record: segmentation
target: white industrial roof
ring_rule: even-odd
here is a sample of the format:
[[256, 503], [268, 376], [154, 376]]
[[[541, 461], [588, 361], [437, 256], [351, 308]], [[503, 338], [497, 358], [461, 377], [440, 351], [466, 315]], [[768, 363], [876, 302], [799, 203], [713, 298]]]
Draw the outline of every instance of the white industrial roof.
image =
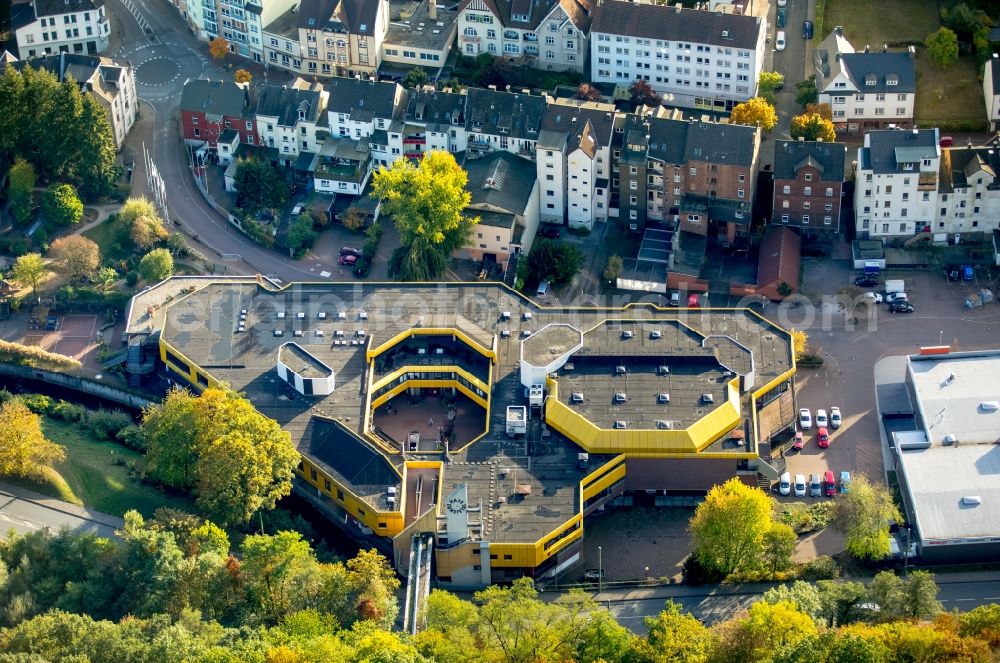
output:
[[961, 443], [993, 443], [1000, 440], [1000, 408], [991, 406], [1000, 400], [1000, 351], [912, 357], [908, 367], [917, 401], [916, 405], [929, 438], [934, 445], [941, 444], [950, 434]]

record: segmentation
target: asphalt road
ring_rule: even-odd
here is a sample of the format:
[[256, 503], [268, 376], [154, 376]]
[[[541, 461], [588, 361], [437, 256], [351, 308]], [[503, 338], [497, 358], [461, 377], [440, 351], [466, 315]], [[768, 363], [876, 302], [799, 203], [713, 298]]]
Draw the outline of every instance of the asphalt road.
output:
[[58, 529], [66, 527], [75, 532], [84, 533], [88, 532], [109, 538], [116, 538], [116, 524], [119, 520], [107, 515], [95, 513], [70, 504], [46, 498], [41, 500], [27, 499], [0, 488], [0, 532], [4, 533], [11, 529], [23, 534], [44, 529]]

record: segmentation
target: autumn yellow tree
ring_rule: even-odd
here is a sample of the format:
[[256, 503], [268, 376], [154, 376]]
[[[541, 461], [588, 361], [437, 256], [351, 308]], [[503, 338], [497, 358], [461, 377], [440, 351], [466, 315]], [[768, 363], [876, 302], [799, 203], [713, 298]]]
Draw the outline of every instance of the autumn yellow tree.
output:
[[792, 117], [791, 122], [791, 134], [792, 138], [803, 138], [810, 141], [820, 140], [826, 142], [834, 142], [836, 139], [835, 129], [832, 121], [826, 119], [817, 113], [806, 113]]
[[774, 107], [761, 97], [754, 97], [743, 103], [739, 104], [733, 108], [730, 119], [730, 123], [754, 126], [758, 126], [764, 131], [770, 131], [777, 123], [777, 115]]
[[800, 330], [792, 329], [790, 333], [791, 335], [793, 346], [793, 350], [796, 360], [801, 359], [806, 354], [808, 346], [808, 336], [806, 332]]
[[0, 475], [7, 476], [30, 477], [36, 476], [54, 463], [63, 460], [65, 456], [63, 447], [46, 439], [42, 430], [40, 416], [30, 411], [19, 398], [14, 398], [5, 402], [0, 408]]
[[224, 58], [229, 51], [229, 43], [223, 36], [217, 36], [209, 42], [209, 51], [212, 58], [218, 60]]
[[245, 69], [238, 69], [234, 74], [234, 79], [236, 83], [242, 84], [246, 84], [250, 83], [253, 77], [251, 73]]

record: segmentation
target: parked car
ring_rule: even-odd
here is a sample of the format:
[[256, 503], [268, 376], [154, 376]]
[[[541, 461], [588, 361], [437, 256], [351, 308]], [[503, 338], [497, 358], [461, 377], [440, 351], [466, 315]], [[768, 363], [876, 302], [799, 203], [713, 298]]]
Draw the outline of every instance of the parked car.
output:
[[848, 493], [851, 481], [851, 477], [850, 472], [846, 471], [842, 471], [840, 474], [839, 487], [839, 492], [844, 493]]
[[789, 472], [785, 472], [779, 477], [778, 490], [780, 495], [786, 496], [791, 493], [791, 477]]
[[542, 228], [539, 232], [540, 236], [547, 239], [558, 239], [560, 236], [560, 229], [558, 225], [554, 224], [544, 224]]
[[949, 281], [956, 282], [961, 280], [961, 271], [959, 265], [949, 265], [946, 269], [947, 277]]
[[799, 451], [804, 447], [804, 436], [802, 431], [796, 431], [793, 444], [792, 445], [792, 449]]
[[809, 487], [810, 497], [821, 497], [823, 491], [822, 478], [820, 474], [816, 473], [811, 475]]
[[785, 8], [780, 8], [777, 10], [776, 21], [776, 27], [780, 29], [786, 27], [787, 21], [787, 14]]
[[304, 203], [298, 203], [292, 208], [291, 216], [293, 219], [301, 214], [305, 208]]
[[830, 425], [834, 430], [840, 427], [842, 423], [842, 418], [840, 408], [836, 406], [830, 407]]
[[911, 313], [915, 310], [912, 304], [904, 300], [890, 303], [888, 309], [891, 313]]
[[828, 426], [829, 420], [825, 409], [817, 409], [815, 417], [815, 423], [817, 427], [824, 427]]
[[796, 474], [795, 477], [793, 487], [794, 496], [798, 497], [802, 497], [806, 495], [807, 487], [805, 476], [801, 474]]
[[589, 582], [597, 582], [605, 577], [604, 569], [586, 569], [584, 575], [584, 579]]
[[830, 443], [830, 438], [828, 430], [826, 427], [819, 427], [817, 430], [817, 445], [821, 448], [825, 448], [829, 447]]
[[339, 257], [338, 264], [345, 266], [354, 266], [357, 262], [358, 256], [351, 254], [344, 254]]
[[777, 0], [777, 6], [780, 7], [785, 7], [787, 4], [787, 0]]
[[855, 278], [854, 283], [856, 286], [863, 287], [877, 287], [879, 284], [879, 280], [877, 276], [866, 274]]
[[904, 292], [897, 292], [893, 293], [887, 293], [883, 300], [890, 304], [899, 301], [908, 301], [908, 295]]
[[975, 274], [972, 265], [963, 265], [961, 269], [962, 271], [962, 280], [966, 282], [972, 282], [975, 278]]
[[810, 430], [812, 427], [812, 420], [811, 411], [807, 408], [802, 408], [799, 412], [799, 425], [802, 430]]
[[827, 497], [833, 497], [836, 493], [836, 484], [833, 472], [828, 470], [824, 473], [824, 492]]
[[340, 256], [349, 255], [353, 255], [357, 257], [362, 257], [363, 253], [361, 249], [355, 247], [345, 246], [340, 249]]
[[879, 293], [872, 291], [867, 291], [864, 296], [869, 299], [875, 304], [879, 304], [883, 302], [883, 296]]
[[677, 291], [675, 291], [670, 293], [669, 305], [673, 307], [679, 307], [680, 297], [680, 293]]
[[786, 46], [786, 36], [784, 30], [779, 30], [777, 33], [775, 43], [775, 47], [777, 51], [783, 51]]
[[803, 39], [812, 39], [814, 34], [814, 27], [812, 22], [808, 20], [803, 22]]

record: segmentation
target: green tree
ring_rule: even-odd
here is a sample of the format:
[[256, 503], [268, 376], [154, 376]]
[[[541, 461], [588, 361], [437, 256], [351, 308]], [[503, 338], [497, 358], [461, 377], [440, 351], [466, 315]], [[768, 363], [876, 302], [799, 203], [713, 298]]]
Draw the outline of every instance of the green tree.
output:
[[11, 278], [23, 287], [31, 286], [33, 298], [37, 298], [37, 287], [47, 278], [48, 274], [45, 264], [40, 254], [36, 253], [30, 253], [18, 257], [10, 273]]
[[[29, 115], [24, 104], [26, 100], [26, 83], [20, 70], [9, 66], [0, 71], [0, 167], [5, 169], [14, 163], [21, 146], [20, 142], [24, 128], [23, 123], [29, 121]], [[5, 3], [0, 3], [0, 9], [10, 6]]]
[[851, 490], [840, 496], [835, 505], [833, 525], [839, 531], [845, 534], [847, 551], [857, 558], [876, 560], [886, 557], [890, 551], [890, 521], [901, 521], [900, 514], [887, 487], [882, 483], [875, 484], [862, 475], [852, 477]]
[[174, 262], [171, 254], [166, 248], [158, 248], [146, 253], [139, 262], [138, 269], [144, 280], [150, 283], [156, 283], [172, 275], [174, 271]]
[[101, 288], [105, 292], [109, 291], [119, 279], [119, 274], [113, 267], [102, 267], [97, 273], [94, 280]]
[[310, 214], [301, 214], [292, 223], [289, 229], [286, 240], [289, 249], [293, 256], [297, 258], [305, 254], [313, 245], [318, 235], [313, 228], [313, 220]]
[[42, 209], [47, 218], [60, 225], [70, 225], [79, 223], [83, 215], [84, 207], [72, 186], [68, 184], [54, 184], [47, 189], [42, 199]]
[[801, 642], [816, 636], [818, 629], [810, 616], [798, 610], [795, 605], [789, 602], [767, 603], [762, 601], [752, 604], [745, 617], [739, 617], [719, 625], [715, 629], [720, 643], [714, 659], [721, 662], [764, 661], [772, 660], [778, 652], [793, 648]]
[[44, 469], [64, 459], [65, 455], [63, 447], [46, 439], [42, 430], [40, 416], [30, 411], [19, 398], [13, 398], [0, 405], [0, 476], [35, 477], [41, 475]]
[[349, 230], [356, 232], [362, 230], [365, 226], [367, 219], [366, 215], [356, 206], [351, 206], [340, 218], [341, 223]]
[[979, 638], [995, 649], [1000, 648], [1000, 604], [993, 603], [979, 606], [970, 611], [959, 616], [959, 632], [962, 636]]
[[730, 119], [731, 123], [753, 126], [758, 126], [764, 131], [770, 131], [777, 123], [777, 115], [773, 106], [761, 97], [755, 97], [735, 106], [731, 112]]
[[941, 603], [936, 598], [938, 591], [933, 575], [925, 571], [914, 571], [905, 579], [888, 570], [876, 574], [868, 588], [868, 599], [879, 606], [879, 618], [885, 621], [913, 618], [918, 619], [929, 619], [942, 611]]
[[167, 486], [180, 489], [192, 489], [195, 473], [194, 468], [197, 457], [197, 437], [192, 427], [196, 417], [196, 397], [184, 389], [174, 388], [169, 391], [163, 401], [147, 406], [143, 413], [143, 429], [148, 445], [146, 471], [151, 478]]
[[617, 279], [621, 274], [623, 269], [623, 262], [621, 258], [615, 254], [609, 257], [603, 273], [604, 279], [610, 283], [615, 283]]
[[954, 65], [957, 61], [959, 52], [957, 35], [950, 29], [946, 27], [942, 27], [926, 37], [925, 44], [928, 50], [928, 55], [932, 61], [941, 67], [948, 67]]
[[736, 572], [751, 571], [759, 568], [763, 552], [764, 533], [771, 528], [772, 499], [758, 488], [749, 486], [734, 478], [723, 484], [714, 486], [708, 493], [705, 499], [697, 508], [689, 524], [693, 542], [693, 553], [705, 568], [727, 575]]
[[466, 190], [467, 174], [456, 162], [452, 153], [437, 150], [428, 152], [417, 166], [405, 159], [396, 160], [390, 168], [382, 168], [374, 175], [372, 197], [382, 200], [383, 208], [393, 219], [401, 238], [402, 250], [389, 262], [398, 280], [425, 280], [439, 277], [444, 271], [446, 259], [455, 251], [467, 245], [477, 219], [461, 213], [471, 201], [471, 194]]
[[867, 589], [861, 582], [853, 581], [819, 580], [815, 586], [819, 594], [820, 604], [820, 610], [819, 615], [828, 627], [841, 626], [857, 620], [859, 616], [858, 606], [864, 602], [867, 595]]
[[774, 92], [782, 88], [784, 84], [784, 75], [778, 72], [769, 71], [771, 72], [760, 72], [758, 79], [758, 89], [762, 92]]
[[273, 625], [286, 618], [295, 611], [310, 607], [302, 588], [313, 587], [319, 565], [308, 543], [302, 539], [300, 534], [286, 531], [273, 536], [263, 535], [253, 535], [245, 538], [239, 551], [242, 561], [242, 574], [246, 581], [246, 589], [252, 600], [260, 608], [260, 622]]
[[682, 661], [686, 663], [709, 663], [714, 646], [714, 634], [699, 621], [688, 613], [682, 612], [680, 606], [671, 600], [667, 600], [664, 610], [654, 617], [645, 618], [647, 634], [645, 641], [637, 645], [635, 659], [644, 663], [670, 663]]
[[889, 648], [878, 634], [867, 629], [859, 632], [843, 630], [836, 633], [835, 637], [829, 639], [829, 646], [825, 660], [831, 663], [891, 663], [893, 659]]
[[470, 653], [478, 650], [474, 632], [478, 619], [478, 609], [475, 604], [460, 598], [450, 592], [434, 589], [424, 602], [420, 618], [424, 628], [416, 635], [414, 642], [418, 650], [430, 660], [441, 663], [462, 663], [468, 660]]
[[117, 163], [117, 148], [112, 126], [107, 111], [94, 96], [89, 94], [83, 96], [83, 108], [79, 123], [80, 131], [74, 158], [76, 174], [79, 180], [79, 190], [85, 199], [92, 200], [112, 192], [116, 181], [121, 175], [121, 170]]
[[818, 100], [818, 92], [815, 81], [814, 75], [803, 81], [797, 82], [796, 102], [804, 108], [810, 104], [816, 104]]
[[426, 85], [430, 80], [426, 70], [421, 67], [412, 67], [407, 73], [402, 82], [402, 85], [406, 88], [411, 89]]
[[59, 270], [70, 282], [75, 282], [95, 273], [100, 264], [100, 251], [97, 244], [81, 235], [69, 235], [56, 239], [51, 245], [50, 254]]
[[575, 245], [552, 240], [542, 239], [535, 243], [526, 260], [528, 279], [534, 282], [547, 279], [552, 285], [563, 285], [569, 283], [579, 271], [583, 263], [583, 252]]
[[13, 213], [18, 222], [25, 223], [31, 218], [33, 204], [32, 191], [36, 183], [35, 169], [31, 164], [22, 159], [18, 159], [11, 167], [9, 173], [8, 196]]
[[118, 215], [119, 228], [124, 235], [121, 239], [124, 244], [125, 239], [141, 250], [148, 250], [166, 238], [168, 234], [153, 202], [142, 196], [134, 196], [127, 199], [119, 210]]
[[288, 185], [281, 173], [271, 164], [254, 158], [238, 159], [234, 179], [234, 185], [238, 195], [237, 206], [249, 214], [255, 214], [258, 210], [282, 208], [287, 202], [291, 194]]
[[343, 623], [350, 623], [358, 619], [376, 622], [384, 628], [389, 628], [395, 621], [398, 614], [398, 605], [396, 594], [400, 583], [388, 560], [374, 549], [361, 551], [346, 563], [347, 571], [346, 582], [349, 589], [349, 596], [347, 608], [351, 613], [343, 616]]
[[801, 612], [805, 613], [815, 620], [821, 620], [823, 615], [823, 605], [819, 589], [814, 585], [803, 581], [797, 580], [790, 585], [784, 584], [769, 589], [762, 595], [761, 600], [768, 603], [775, 604], [782, 602], [787, 602], [792, 604]]
[[791, 527], [783, 523], [773, 522], [764, 534], [763, 541], [763, 561], [770, 572], [775, 573], [789, 569], [792, 565], [791, 558], [794, 553], [797, 542], [797, 536]]
[[792, 138], [797, 138], [801, 137], [807, 140], [812, 141], [821, 140], [825, 142], [834, 142], [836, 139], [835, 129], [832, 121], [825, 119], [818, 114], [814, 113], [797, 115], [793, 117], [791, 123], [791, 134]]

